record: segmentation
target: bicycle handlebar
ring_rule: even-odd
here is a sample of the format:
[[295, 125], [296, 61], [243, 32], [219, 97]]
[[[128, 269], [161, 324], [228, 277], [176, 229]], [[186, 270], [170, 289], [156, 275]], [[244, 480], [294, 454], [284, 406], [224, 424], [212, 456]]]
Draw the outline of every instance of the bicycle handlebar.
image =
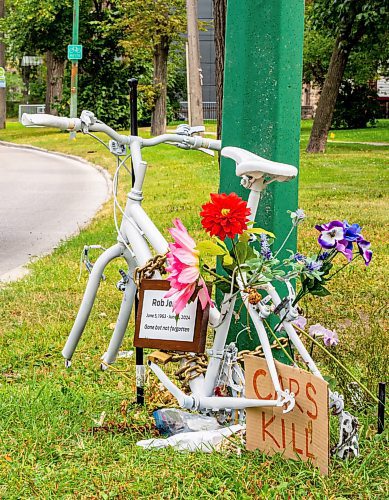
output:
[[[99, 122], [88, 126], [89, 131], [104, 133], [121, 144], [129, 144], [136, 139], [140, 140], [141, 147], [148, 147], [164, 143], [175, 143], [188, 145], [189, 148], [198, 149], [202, 148], [220, 151], [221, 147], [221, 141], [204, 138], [200, 136], [189, 136], [177, 134], [165, 134], [148, 139], [144, 139], [139, 137], [122, 135], [118, 133], [106, 124]], [[22, 124], [25, 126], [36, 126], [57, 128], [63, 130], [82, 131], [82, 121], [78, 118], [73, 118], [59, 117], [47, 114], [30, 114], [24, 113], [22, 116]]]
[[68, 118], [55, 116], [48, 114], [30, 114], [24, 113], [22, 116], [22, 124], [25, 126], [31, 126], [50, 127], [57, 128], [63, 130], [73, 130], [77, 131], [81, 130], [81, 120], [78, 118]]

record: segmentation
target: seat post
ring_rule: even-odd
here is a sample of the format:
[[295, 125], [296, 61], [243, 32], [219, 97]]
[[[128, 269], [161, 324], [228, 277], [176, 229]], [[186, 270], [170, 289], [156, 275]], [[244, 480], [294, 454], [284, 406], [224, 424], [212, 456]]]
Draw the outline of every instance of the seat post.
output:
[[251, 212], [248, 219], [253, 222], [255, 219], [262, 192], [265, 188], [263, 183], [263, 179], [258, 179], [251, 185], [247, 205]]

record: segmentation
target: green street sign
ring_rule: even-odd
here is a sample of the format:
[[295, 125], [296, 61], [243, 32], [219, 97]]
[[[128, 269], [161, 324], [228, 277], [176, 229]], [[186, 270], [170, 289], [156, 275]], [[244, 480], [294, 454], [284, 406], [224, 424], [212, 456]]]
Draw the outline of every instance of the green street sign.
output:
[[71, 60], [80, 60], [82, 59], [83, 51], [83, 46], [79, 44], [80, 45], [68, 45], [68, 59]]

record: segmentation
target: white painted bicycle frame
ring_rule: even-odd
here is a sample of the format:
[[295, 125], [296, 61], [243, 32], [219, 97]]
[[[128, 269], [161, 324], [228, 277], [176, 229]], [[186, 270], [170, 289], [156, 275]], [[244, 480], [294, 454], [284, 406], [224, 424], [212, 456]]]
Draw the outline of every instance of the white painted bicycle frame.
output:
[[[121, 135], [102, 123], [93, 122], [87, 126], [77, 118], [73, 120], [45, 115], [25, 115], [22, 122], [26, 125], [36, 124], [56, 127], [69, 130], [97, 131], [104, 132], [120, 144], [129, 145], [136, 182], [128, 195], [117, 243], [102, 253], [93, 266], [79, 311], [62, 353], [68, 366], [84, 330], [94, 302], [103, 272], [108, 263], [119, 257], [124, 258], [128, 266], [128, 276], [132, 277], [136, 267], [145, 265], [152, 256], [150, 247], [160, 254], [165, 254], [168, 250], [168, 243], [141, 206], [143, 181], [145, 177], [147, 165], [142, 158], [141, 149], [163, 143], [172, 143], [186, 149], [198, 149], [203, 148], [221, 151], [221, 141], [176, 134], [169, 134], [149, 139], [138, 137]], [[213, 395], [230, 325], [236, 297], [227, 294], [220, 312], [215, 308], [210, 308], [210, 325], [215, 327], [214, 343], [209, 353], [209, 363], [205, 376], [200, 375], [190, 382], [192, 392], [190, 396], [183, 393], [165, 374], [157, 365], [149, 361], [149, 366], [163, 384], [177, 399], [182, 407], [189, 409], [241, 409], [252, 407], [286, 406], [285, 412], [292, 410], [295, 402], [293, 393], [281, 389], [269, 341], [263, 322], [271, 311], [261, 304], [258, 312], [248, 301], [241, 282], [237, 279], [242, 299], [246, 306], [257, 331], [277, 396], [274, 400], [264, 400], [228, 397], [217, 397]], [[116, 325], [107, 350], [102, 358], [105, 365], [110, 365], [115, 361], [122, 343], [136, 295], [136, 285], [130, 278], [126, 285]], [[322, 376], [297, 335], [288, 317], [282, 322], [289, 337], [315, 375]], [[250, 190], [248, 205], [251, 210], [251, 219], [255, 219], [261, 192], [265, 188], [263, 180], [252, 180], [248, 184], [246, 178], [246, 185]], [[267, 289], [276, 307], [282, 301], [273, 286], [267, 285]], [[142, 369], [136, 377], [142, 377]], [[155, 278], [161, 277], [156, 273]]]

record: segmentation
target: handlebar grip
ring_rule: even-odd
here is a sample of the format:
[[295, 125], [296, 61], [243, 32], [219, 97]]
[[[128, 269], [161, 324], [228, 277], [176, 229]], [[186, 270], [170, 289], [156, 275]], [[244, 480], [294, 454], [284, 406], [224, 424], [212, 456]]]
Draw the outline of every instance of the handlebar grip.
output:
[[81, 130], [81, 120], [78, 118], [70, 118], [54, 116], [49, 114], [30, 114], [24, 113], [22, 116], [22, 124], [27, 127], [32, 126], [50, 127], [57, 128], [63, 130], [73, 130], [77, 131]]

